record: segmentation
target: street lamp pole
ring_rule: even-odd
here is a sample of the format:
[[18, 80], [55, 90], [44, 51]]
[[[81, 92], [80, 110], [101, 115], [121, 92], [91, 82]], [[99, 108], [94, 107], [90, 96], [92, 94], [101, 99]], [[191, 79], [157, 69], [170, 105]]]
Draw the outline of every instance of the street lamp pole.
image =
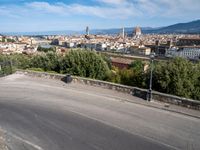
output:
[[150, 68], [151, 68], [150, 75], [149, 87], [148, 96], [148, 101], [151, 101], [152, 99], [152, 84], [153, 70], [153, 64], [155, 56], [155, 53], [151, 53], [150, 56], [151, 61]]

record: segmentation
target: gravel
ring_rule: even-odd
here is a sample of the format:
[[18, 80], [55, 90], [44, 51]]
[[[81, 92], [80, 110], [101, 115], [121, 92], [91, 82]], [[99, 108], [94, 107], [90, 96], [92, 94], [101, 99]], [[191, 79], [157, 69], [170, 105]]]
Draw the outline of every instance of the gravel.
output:
[[8, 150], [7, 145], [6, 147], [6, 142], [4, 137], [4, 133], [1, 129], [0, 132], [0, 150]]

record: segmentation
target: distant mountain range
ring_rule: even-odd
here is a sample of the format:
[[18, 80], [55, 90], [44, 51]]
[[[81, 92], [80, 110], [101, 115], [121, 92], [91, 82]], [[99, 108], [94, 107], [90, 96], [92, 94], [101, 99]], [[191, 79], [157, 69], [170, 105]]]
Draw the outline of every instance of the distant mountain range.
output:
[[[120, 34], [118, 33], [122, 32], [122, 28], [116, 28], [112, 29], [98, 29], [89, 31], [92, 33], [90, 34]], [[143, 33], [146, 33], [146, 31], [151, 31], [159, 28], [144, 27], [141, 27], [141, 30], [145, 32]], [[134, 30], [135, 27], [127, 27], [129, 28], [125, 28], [125, 32], [128, 34], [132, 34]]]
[[195, 20], [197, 21], [194, 21], [186, 23], [180, 23], [172, 25], [165, 27], [159, 28], [161, 29], [151, 30], [148, 32], [152, 33], [150, 32], [155, 33], [183, 33], [187, 34], [192, 33], [190, 34], [198, 33], [199, 35], [200, 31], [200, 20]]
[[[200, 20], [195, 20], [197, 21], [194, 21], [186, 23], [180, 23], [164, 27], [155, 28], [147, 27], [141, 27], [142, 32], [146, 34], [155, 33], [163, 34], [170, 33], [175, 33], [192, 34], [200, 34]], [[93, 30], [90, 32], [97, 34], [117, 34], [121, 32], [123, 30], [121, 29], [107, 29], [103, 30]], [[125, 28], [125, 32], [128, 34], [132, 34], [134, 29], [134, 27], [130, 28]]]
[[[164, 34], [169, 33], [167, 34], [174, 33], [193, 34], [200, 34], [200, 20], [195, 20], [195, 21], [184, 23], [180, 23], [164, 27], [155, 28], [149, 27], [141, 27], [142, 33], [147, 34], [154, 34], [152, 33], [159, 34]], [[74, 35], [83, 34], [86, 32], [84, 31], [76, 31], [66, 30], [64, 31], [56, 31], [38, 32], [27, 32], [9, 33], [0, 33], [0, 34], [9, 35]], [[123, 30], [120, 28], [115, 28], [111, 29], [98, 29], [90, 30], [90, 33], [93, 34], [118, 34]], [[128, 27], [130, 28], [125, 28], [125, 32], [130, 35], [131, 34], [132, 34], [135, 27]]]

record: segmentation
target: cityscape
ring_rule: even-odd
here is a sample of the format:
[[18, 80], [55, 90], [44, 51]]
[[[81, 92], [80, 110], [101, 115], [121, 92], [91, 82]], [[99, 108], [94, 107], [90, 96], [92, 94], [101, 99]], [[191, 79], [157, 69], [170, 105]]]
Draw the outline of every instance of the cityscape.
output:
[[176, 0], [172, 1], [162, 0], [89, 0], [85, 1], [77, 0], [19, 0], [1, 0], [0, 5], [0, 150], [200, 150], [200, 144], [200, 30], [200, 0]]
[[[81, 48], [82, 49], [92, 50], [100, 52], [107, 52], [126, 55], [135, 56], [148, 57], [152, 51], [154, 52], [157, 58], [164, 58], [166, 59], [176, 57], [182, 57], [190, 60], [194, 60], [198, 61], [200, 57], [200, 34], [189, 34], [167, 33], [156, 34], [158, 33], [147, 34], [143, 33], [141, 28], [139, 26], [132, 28], [132, 32], [127, 32], [125, 27], [120, 29], [118, 34], [90, 34], [90, 28], [87, 26], [84, 34], [76, 35], [40, 35], [28, 36], [24, 35], [19, 36], [3, 35], [0, 36], [0, 53], [5, 54], [21, 53], [26, 54], [30, 54], [37, 53], [38, 47], [45, 47], [43, 48], [55, 47], [57, 52], [65, 52], [71, 49]], [[200, 20], [197, 21], [200, 25]]]

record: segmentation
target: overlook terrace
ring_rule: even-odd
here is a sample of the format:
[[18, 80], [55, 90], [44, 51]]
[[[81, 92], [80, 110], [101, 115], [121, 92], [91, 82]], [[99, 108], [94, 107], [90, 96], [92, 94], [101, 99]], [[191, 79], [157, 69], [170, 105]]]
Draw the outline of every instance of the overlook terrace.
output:
[[[112, 150], [127, 150], [137, 148], [137, 150], [144, 150], [150, 147], [155, 150], [186, 150], [191, 149], [198, 150], [199, 146], [199, 119], [183, 113], [189, 111], [192, 115], [193, 110], [176, 108], [171, 105], [167, 107], [161, 103], [155, 102], [148, 104], [144, 101], [133, 96], [111, 90], [98, 87], [92, 87], [75, 83], [70, 84], [66, 84], [61, 81], [48, 79], [46, 75], [41, 78], [20, 74], [15, 74], [1, 79], [0, 90], [0, 111], [2, 115], [0, 115], [0, 125], [5, 135], [6, 145], [16, 150], [20, 150], [30, 147], [37, 150], [42, 150], [44, 149], [53, 150], [57, 149], [62, 150], [69, 148], [72, 150], [78, 149], [83, 150], [91, 150], [98, 147], [98, 149], [104, 148]], [[178, 109], [180, 113], [173, 111]]]

